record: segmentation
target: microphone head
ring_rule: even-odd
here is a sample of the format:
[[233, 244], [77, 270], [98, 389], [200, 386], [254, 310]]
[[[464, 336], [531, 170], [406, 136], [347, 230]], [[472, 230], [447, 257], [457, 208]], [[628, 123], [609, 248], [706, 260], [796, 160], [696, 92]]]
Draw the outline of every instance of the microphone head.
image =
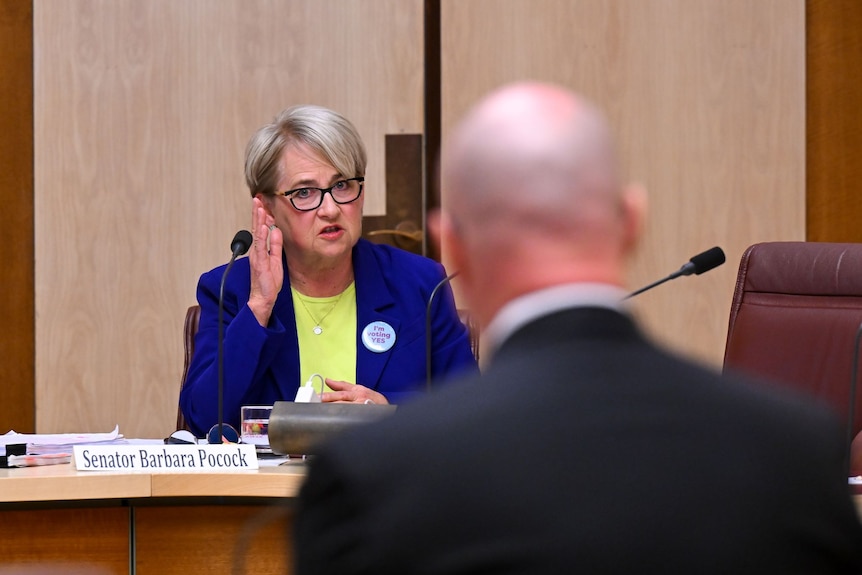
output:
[[251, 233], [246, 230], [239, 230], [234, 237], [231, 243], [231, 252], [237, 257], [245, 254], [249, 249], [253, 240]]
[[726, 260], [724, 252], [721, 248], [716, 246], [697, 255], [693, 256], [690, 260], [694, 267], [694, 274], [699, 275], [723, 264]]

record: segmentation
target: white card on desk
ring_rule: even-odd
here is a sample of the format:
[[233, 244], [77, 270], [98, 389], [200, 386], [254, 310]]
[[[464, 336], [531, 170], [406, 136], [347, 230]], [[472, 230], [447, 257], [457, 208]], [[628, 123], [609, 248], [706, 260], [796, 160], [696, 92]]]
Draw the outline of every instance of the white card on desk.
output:
[[73, 452], [76, 469], [80, 471], [117, 471], [178, 472], [255, 470], [259, 468], [255, 446], [250, 444], [212, 444], [190, 445], [167, 444], [165, 445], [74, 445]]

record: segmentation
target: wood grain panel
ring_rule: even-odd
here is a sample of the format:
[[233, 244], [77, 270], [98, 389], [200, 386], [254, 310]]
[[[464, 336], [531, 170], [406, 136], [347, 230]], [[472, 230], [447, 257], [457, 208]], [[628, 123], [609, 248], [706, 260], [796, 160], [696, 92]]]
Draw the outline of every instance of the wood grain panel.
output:
[[247, 573], [259, 575], [293, 573], [292, 535], [293, 513], [289, 507], [274, 504], [270, 506], [235, 506], [229, 505], [209, 506], [137, 507], [135, 511], [137, 571], [139, 575], [157, 574], [162, 575], [197, 573]]
[[0, 0], [0, 206], [0, 245], [6, 246], [0, 283], [3, 295], [0, 299], [0, 315], [3, 319], [3, 328], [0, 332], [0, 434], [12, 429], [21, 432], [33, 432], [35, 428], [35, 396], [34, 261], [33, 218], [33, 46], [32, 4], [31, 0]]
[[130, 559], [129, 554], [130, 510], [123, 507], [95, 507], [91, 508], [8, 510], [0, 510], [0, 539], [2, 543], [3, 555], [0, 561], [0, 573], [32, 574], [65, 573], [76, 575], [91, 574], [129, 574]]
[[811, 241], [862, 242], [862, 195], [858, 186], [862, 178], [862, 163], [859, 159], [862, 152], [862, 73], [862, 4], [856, 0], [806, 0], [807, 43], [806, 69], [807, 73], [806, 105], [807, 131], [807, 239]]
[[195, 287], [199, 274], [227, 260], [232, 234], [250, 223], [250, 204], [242, 174], [244, 147], [252, 132], [286, 106], [314, 102], [338, 110], [354, 121], [369, 147], [366, 214], [382, 214], [385, 204], [383, 150], [385, 134], [422, 132], [422, 0], [299, 0], [282, 3], [264, 0], [34, 1], [35, 64], [36, 348], [37, 427], [40, 432], [106, 431], [118, 423], [127, 436], [162, 437], [173, 429], [182, 363], [182, 326], [186, 308], [195, 301]]
[[575, 0], [564, 2], [549, 0], [442, 0], [441, 27], [442, 65], [442, 120], [444, 137], [458, 117], [482, 94], [504, 83], [526, 79], [557, 82], [583, 93], [606, 110], [619, 138], [624, 170], [628, 178], [645, 184], [650, 193], [650, 218], [644, 240], [633, 264], [629, 283], [633, 289], [674, 272], [694, 254], [718, 244], [727, 252], [728, 264], [704, 276], [683, 278], [637, 297], [634, 303], [648, 330], [670, 345], [716, 365], [721, 363], [736, 269], [744, 248], [761, 240], [804, 240], [805, 226], [805, 53], [803, 0]]

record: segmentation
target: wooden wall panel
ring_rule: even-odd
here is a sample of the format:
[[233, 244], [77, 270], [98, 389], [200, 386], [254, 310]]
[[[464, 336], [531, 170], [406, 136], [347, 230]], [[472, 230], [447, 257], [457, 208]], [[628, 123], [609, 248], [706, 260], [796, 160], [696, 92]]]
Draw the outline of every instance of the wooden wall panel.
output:
[[862, 160], [862, 44], [862, 4], [856, 0], [807, 0], [806, 5], [807, 35], [806, 67], [807, 71], [806, 107], [807, 111], [807, 239], [811, 241], [862, 242]]
[[[261, 0], [116, 0], [34, 0], [35, 63], [35, 331], [37, 426], [39, 431], [105, 430], [117, 423], [128, 436], [158, 436], [172, 428], [180, 370], [182, 319], [200, 273], [224, 261], [233, 232], [248, 225], [248, 204], [241, 174], [242, 150], [251, 131], [291, 103], [314, 102], [337, 108], [357, 123], [371, 150], [367, 213], [383, 214], [383, 134], [423, 132], [423, 2], [416, 0], [295, 0], [287, 3]], [[736, 265], [744, 247], [756, 241], [805, 238], [805, 0], [470, 0], [441, 0], [441, 113], [444, 132], [474, 99], [505, 81], [530, 78], [560, 82], [580, 90], [607, 109], [620, 136], [626, 172], [651, 190], [651, 221], [631, 273], [632, 288], [673, 271], [700, 249], [720, 244], [728, 254], [729, 264], [703, 277], [682, 278], [639, 297], [635, 305], [650, 329], [667, 342], [716, 364], [720, 360]], [[16, 241], [28, 237], [26, 216], [16, 232]]]
[[694, 254], [718, 244], [727, 252], [728, 264], [703, 276], [681, 278], [638, 297], [633, 304], [649, 330], [670, 345], [718, 366], [722, 359], [730, 305], [739, 258], [747, 245], [764, 240], [802, 240], [805, 233], [805, 41], [804, 0], [569, 0], [442, 0], [441, 27], [442, 65], [442, 120], [444, 137], [456, 119], [482, 94], [506, 82], [530, 79], [561, 83], [585, 94], [607, 111], [618, 135], [625, 172], [630, 179], [643, 182], [650, 193], [650, 218], [643, 244], [633, 264], [630, 283], [633, 289], [674, 272]]
[[126, 436], [162, 437], [173, 429], [182, 363], [182, 325], [186, 307], [195, 301], [195, 287], [199, 274], [229, 259], [229, 243], [237, 229], [250, 226], [250, 203], [242, 174], [244, 147], [251, 133], [287, 105], [313, 102], [339, 110], [356, 123], [370, 150], [366, 214], [384, 213], [383, 154], [385, 133], [422, 133], [422, 0], [295, 0], [288, 2], [261, 0], [65, 0], [35, 0], [35, 266], [37, 431], [105, 431], [117, 424]]
[[32, 432], [35, 428], [35, 375], [33, 197], [33, 49], [32, 2], [28, 0], [0, 0], [0, 135], [0, 245], [4, 246], [3, 270], [0, 274], [0, 317], [4, 318], [0, 333], [0, 434], [12, 429], [21, 432]]

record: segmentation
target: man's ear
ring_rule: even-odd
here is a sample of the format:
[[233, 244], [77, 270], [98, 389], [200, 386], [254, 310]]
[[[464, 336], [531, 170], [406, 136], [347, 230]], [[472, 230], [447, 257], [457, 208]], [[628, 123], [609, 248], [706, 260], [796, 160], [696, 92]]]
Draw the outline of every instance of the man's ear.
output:
[[441, 210], [438, 208], [429, 212], [426, 219], [428, 228], [428, 236], [429, 240], [436, 249], [439, 254], [442, 249], [442, 244], [441, 231], [442, 225], [441, 220], [443, 216]]
[[427, 219], [429, 231], [429, 235], [437, 248], [446, 267], [451, 271], [459, 271], [464, 269], [465, 254], [462, 237], [458, 234], [458, 229], [450, 214], [442, 210], [438, 209], [430, 213]]
[[623, 246], [627, 253], [631, 253], [639, 243], [640, 239], [644, 232], [648, 206], [647, 190], [641, 184], [630, 184], [623, 190], [622, 199], [623, 223]]

